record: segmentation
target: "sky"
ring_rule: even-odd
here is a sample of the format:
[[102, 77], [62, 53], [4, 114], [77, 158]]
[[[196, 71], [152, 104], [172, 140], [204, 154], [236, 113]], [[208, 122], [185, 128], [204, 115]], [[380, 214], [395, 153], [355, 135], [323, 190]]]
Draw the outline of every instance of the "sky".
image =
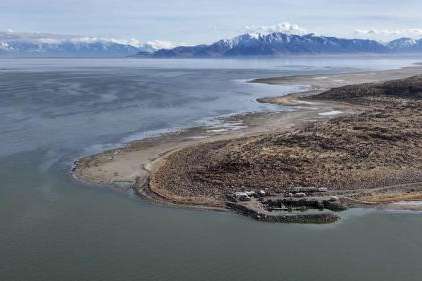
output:
[[286, 29], [292, 31], [347, 37], [379, 39], [384, 41], [405, 36], [422, 38], [422, 0], [264, 0], [157, 0], [153, 1], [139, 0], [0, 0], [0, 31], [12, 30], [16, 32], [39, 32], [127, 39], [134, 38], [145, 41], [164, 40], [187, 44], [208, 43], [224, 38], [229, 38], [245, 32], [281, 30]]

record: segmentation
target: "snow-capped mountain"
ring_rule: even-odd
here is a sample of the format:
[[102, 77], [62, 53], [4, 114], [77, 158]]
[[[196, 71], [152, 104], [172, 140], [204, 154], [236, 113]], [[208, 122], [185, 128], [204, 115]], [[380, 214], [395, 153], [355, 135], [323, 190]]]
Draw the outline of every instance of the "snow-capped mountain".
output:
[[122, 40], [88, 37], [49, 34], [35, 33], [18, 33], [9, 31], [7, 32], [0, 32], [0, 56], [5, 57], [122, 57], [134, 55], [142, 52], [148, 54], [152, 53], [158, 49], [175, 47], [168, 42], [156, 41], [142, 43], [134, 39], [126, 41]]
[[366, 53], [370, 54], [407, 53], [422, 53], [422, 39], [400, 38], [387, 43], [383, 43], [372, 40], [360, 39], [346, 39], [334, 37], [318, 36], [313, 34], [301, 35], [282, 32], [260, 33], [247, 33], [231, 39], [224, 39], [208, 45], [185, 46], [175, 47], [172, 43], [164, 41], [150, 41], [145, 43], [134, 39], [128, 40], [122, 40], [103, 38], [36, 33], [20, 33], [9, 31], [0, 33], [0, 57], [121, 57], [134, 56], [154, 58], [208, 58], [231, 57], [264, 56], [275, 56], [301, 54], [305, 55], [314, 54], [351, 54]]
[[417, 40], [410, 38], [401, 38], [392, 41], [387, 44], [387, 47], [394, 51], [399, 52], [413, 53], [418, 52], [422, 52], [422, 39]]
[[380, 53], [387, 52], [388, 48], [383, 44], [373, 40], [355, 39], [344, 39], [333, 37], [317, 36], [313, 34], [303, 35], [298, 35], [276, 32], [268, 34], [244, 34], [229, 40], [221, 40], [213, 44], [188, 47], [178, 47], [171, 49], [163, 50], [159, 50], [152, 55], [155, 57], [225, 57], [248, 56], [273, 56], [291, 54], [331, 54], [340, 53]]
[[157, 51], [151, 56], [160, 58], [173, 57], [230, 57], [253, 56], [272, 56], [302, 54], [349, 54], [366, 53], [371, 54], [404, 52], [417, 51], [422, 51], [422, 40], [414, 40], [406, 38], [396, 40], [386, 44], [374, 40], [360, 39], [346, 39], [333, 37], [317, 36], [313, 34], [301, 35], [290, 34], [279, 32], [275, 32], [267, 34], [247, 33], [228, 40], [221, 40], [209, 45], [202, 45], [186, 47], [177, 47], [172, 49], [160, 50]]

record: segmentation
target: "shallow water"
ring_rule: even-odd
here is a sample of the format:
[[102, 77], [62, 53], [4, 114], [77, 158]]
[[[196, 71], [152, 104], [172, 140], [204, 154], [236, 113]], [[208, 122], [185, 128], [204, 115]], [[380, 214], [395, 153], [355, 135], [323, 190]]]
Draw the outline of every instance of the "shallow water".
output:
[[213, 117], [239, 112], [282, 109], [274, 106], [255, 103], [255, 98], [280, 95], [300, 88], [300, 86], [284, 87], [248, 84], [242, 82], [253, 78], [280, 75], [347, 72], [357, 68], [383, 69], [407, 65], [417, 59], [357, 58], [303, 58], [267, 61], [245, 60], [0, 60], [0, 178], [0, 280], [102, 280], [374, 280], [422, 280], [422, 264], [419, 259], [422, 254], [422, 218], [420, 213], [403, 213], [360, 210], [348, 211], [340, 222], [332, 225], [288, 225], [259, 223], [234, 214], [163, 207], [136, 198], [130, 194], [113, 192], [105, 188], [85, 186], [72, 180], [68, 173], [71, 161], [80, 155], [111, 147], [128, 140], [180, 127], [188, 127], [213, 121]]

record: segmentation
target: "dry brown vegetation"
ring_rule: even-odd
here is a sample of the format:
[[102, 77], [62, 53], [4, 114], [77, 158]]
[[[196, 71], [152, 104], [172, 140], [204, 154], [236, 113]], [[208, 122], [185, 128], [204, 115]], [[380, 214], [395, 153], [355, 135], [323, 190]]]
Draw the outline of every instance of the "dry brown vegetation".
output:
[[420, 192], [411, 192], [407, 193], [406, 192], [402, 193], [398, 193], [376, 194], [367, 196], [363, 196], [358, 199], [365, 202], [378, 203], [387, 203], [405, 201], [418, 201], [422, 200], [422, 193]]
[[255, 137], [204, 144], [184, 149], [172, 154], [151, 177], [151, 182], [154, 187], [177, 196], [214, 198], [220, 201], [228, 191], [247, 189], [253, 190], [265, 188], [275, 191], [281, 191], [289, 187], [300, 186], [311, 186], [326, 187], [333, 190], [383, 187], [381, 186], [422, 181], [422, 77], [413, 77], [406, 79], [374, 84], [366, 84], [336, 88], [308, 99], [340, 101], [353, 104], [363, 109], [362, 113], [350, 116], [339, 117], [323, 122], [315, 122], [303, 128], [286, 133], [276, 133]]

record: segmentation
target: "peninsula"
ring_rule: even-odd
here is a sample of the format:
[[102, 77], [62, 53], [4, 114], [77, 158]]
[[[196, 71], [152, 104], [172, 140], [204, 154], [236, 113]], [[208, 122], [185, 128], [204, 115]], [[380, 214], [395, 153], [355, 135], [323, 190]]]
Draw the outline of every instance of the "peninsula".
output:
[[338, 212], [350, 207], [380, 207], [414, 209], [420, 209], [418, 201], [422, 199], [422, 67], [417, 66], [396, 70], [324, 76], [279, 77], [252, 81], [256, 83], [285, 84], [304, 84], [312, 86], [309, 91], [282, 97], [258, 100], [293, 107], [293, 112], [254, 113], [232, 117], [226, 122], [241, 122], [246, 128], [230, 132], [211, 132], [205, 128], [193, 128], [185, 131], [130, 143], [125, 147], [82, 158], [75, 162], [74, 175], [83, 181], [100, 184], [106, 184], [134, 189], [136, 193], [154, 200], [171, 204], [219, 209], [231, 209], [259, 220], [278, 222], [307, 222], [324, 223], [336, 221], [339, 217]]

